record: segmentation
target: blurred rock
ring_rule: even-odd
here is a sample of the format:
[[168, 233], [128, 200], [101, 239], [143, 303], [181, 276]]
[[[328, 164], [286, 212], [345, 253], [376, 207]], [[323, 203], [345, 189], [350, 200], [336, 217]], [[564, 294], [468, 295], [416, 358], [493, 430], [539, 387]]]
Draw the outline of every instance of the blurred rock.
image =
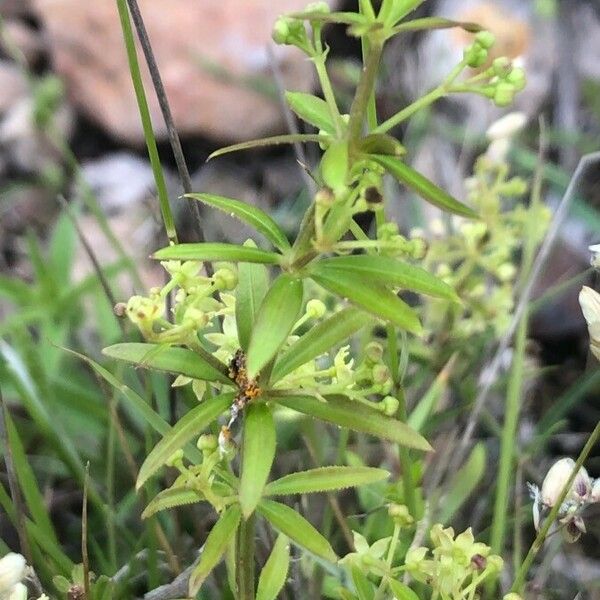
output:
[[29, 227], [41, 232], [46, 231], [57, 213], [59, 206], [49, 189], [38, 185], [22, 185], [13, 187], [3, 193], [3, 204], [5, 208], [0, 214], [0, 231], [12, 234], [23, 234]]
[[[245, 140], [282, 129], [280, 108], [276, 98], [271, 98], [255, 89], [260, 85], [266, 92], [272, 80], [267, 49], [274, 20], [279, 14], [304, 8], [306, 0], [279, 0], [275, 2], [260, 0], [210, 0], [192, 3], [186, 0], [170, 0], [169, 4], [148, 0], [140, 0], [140, 7], [156, 56], [178, 130], [182, 134], [201, 134], [223, 141]], [[93, 3], [76, 0], [32, 0], [35, 11], [47, 35], [54, 68], [65, 80], [70, 98], [78, 108], [116, 137], [132, 143], [142, 143], [143, 135], [129, 72], [115, 0], [97, 0]], [[313, 84], [312, 66], [298, 50], [287, 47], [275, 47], [275, 54], [285, 81], [296, 89], [308, 90]], [[154, 93], [150, 91], [149, 76], [145, 78], [155, 131], [159, 138], [166, 138], [166, 133]]]
[[3, 18], [18, 17], [25, 17], [30, 15], [31, 7], [30, 0], [2, 0], [0, 3], [0, 14]]
[[42, 38], [38, 32], [24, 21], [15, 19], [10, 19], [5, 22], [3, 27], [5, 35], [0, 41], [0, 47], [5, 53], [10, 55], [13, 50], [6, 45], [5, 40], [9, 40], [11, 45], [20, 51], [29, 65], [32, 66], [40, 60], [44, 47]]
[[7, 159], [12, 166], [22, 171], [34, 173], [42, 173], [56, 166], [62, 157], [61, 152], [52, 139], [55, 134], [60, 140], [67, 140], [70, 136], [74, 125], [72, 113], [67, 105], [61, 104], [55, 112], [52, 118], [52, 124], [53, 132], [39, 128], [34, 121], [34, 101], [32, 97], [25, 96], [12, 105], [6, 113], [0, 125], [0, 145], [5, 151]]
[[0, 60], [0, 115], [4, 113], [21, 98], [27, 94], [28, 88], [26, 78], [20, 69], [12, 62]]
[[125, 211], [133, 205], [138, 204], [154, 195], [155, 185], [152, 170], [149, 162], [131, 153], [123, 152], [119, 152], [112, 154], [106, 155], [96, 160], [85, 162], [82, 167], [84, 179], [93, 192], [105, 213], [114, 214], [121, 211]]

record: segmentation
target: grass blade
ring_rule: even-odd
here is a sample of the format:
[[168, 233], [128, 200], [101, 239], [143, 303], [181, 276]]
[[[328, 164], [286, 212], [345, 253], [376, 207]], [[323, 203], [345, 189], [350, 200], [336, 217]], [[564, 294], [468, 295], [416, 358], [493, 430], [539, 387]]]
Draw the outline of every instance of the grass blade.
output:
[[282, 258], [280, 254], [246, 246], [239, 246], [234, 244], [220, 243], [188, 243], [169, 246], [159, 250], [153, 254], [153, 258], [160, 260], [186, 260], [209, 261], [219, 261], [242, 262], [272, 264], [278, 264]]

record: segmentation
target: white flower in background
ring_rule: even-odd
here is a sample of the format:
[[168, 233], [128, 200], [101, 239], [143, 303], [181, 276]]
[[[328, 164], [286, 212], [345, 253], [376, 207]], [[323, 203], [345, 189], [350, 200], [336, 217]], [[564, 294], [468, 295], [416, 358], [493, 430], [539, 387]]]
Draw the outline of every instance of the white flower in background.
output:
[[590, 340], [590, 350], [599, 361], [600, 359], [600, 294], [587, 286], [583, 286], [579, 296], [579, 302], [585, 319], [587, 323]]
[[[0, 599], [13, 600], [17, 600], [26, 599], [27, 593], [26, 588], [20, 583], [25, 574], [26, 562], [24, 557], [20, 554], [10, 552], [0, 559]], [[23, 595], [22, 589], [25, 589], [25, 595]]]
[[510, 149], [512, 139], [527, 124], [527, 118], [525, 114], [520, 112], [511, 112], [491, 124], [486, 133], [486, 137], [491, 142], [486, 152], [486, 157], [490, 160], [497, 163], [504, 162]]
[[591, 265], [596, 268], [600, 268], [600, 244], [595, 244], [588, 247], [591, 254]]
[[[576, 541], [582, 533], [586, 532], [585, 524], [580, 514], [583, 508], [591, 503], [596, 502], [594, 490], [596, 482], [590, 478], [585, 468], [581, 467], [578, 471], [564, 499], [559, 508], [558, 516], [564, 538], [571, 543]], [[533, 518], [535, 529], [539, 530], [541, 512], [550, 509], [557, 504], [569, 479], [573, 473], [576, 463], [572, 458], [564, 458], [555, 462], [549, 470], [544, 479], [541, 490], [537, 486], [527, 483], [533, 502]]]

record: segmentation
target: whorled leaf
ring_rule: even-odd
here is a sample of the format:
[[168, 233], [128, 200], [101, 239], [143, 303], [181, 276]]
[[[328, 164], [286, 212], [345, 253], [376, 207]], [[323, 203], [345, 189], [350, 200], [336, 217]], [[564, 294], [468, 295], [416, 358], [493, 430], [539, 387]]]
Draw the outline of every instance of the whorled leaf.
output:
[[241, 478], [239, 493], [239, 498], [245, 520], [253, 513], [261, 497], [274, 460], [276, 444], [276, 435], [275, 426], [271, 410], [265, 403], [249, 404], [244, 413], [244, 425]]
[[292, 111], [303, 120], [319, 129], [331, 134], [335, 134], [335, 126], [332, 122], [329, 108], [327, 104], [323, 99], [308, 93], [287, 91], [285, 97]]
[[196, 200], [222, 211], [241, 220], [260, 233], [277, 248], [283, 252], [289, 249], [290, 245], [284, 233], [279, 226], [269, 215], [259, 208], [250, 204], [239, 200], [211, 194], [203, 193], [191, 193], [184, 196]]
[[247, 352], [252, 330], [261, 304], [269, 288], [269, 274], [267, 268], [262, 264], [240, 263], [238, 267], [238, 284], [235, 292], [236, 296], [235, 313], [239, 341], [242, 349]]
[[233, 538], [239, 525], [241, 518], [241, 509], [239, 505], [233, 505], [224, 510], [219, 519], [213, 527], [207, 538], [202, 550], [199, 564], [193, 570], [189, 580], [189, 597], [195, 597], [203, 583], [214, 568], [219, 563]]
[[157, 251], [153, 254], [153, 258], [160, 260], [178, 260], [243, 262], [269, 264], [277, 264], [281, 261], [282, 255], [280, 254], [256, 248], [234, 244], [212, 243], [188, 243], [172, 245], [161, 249]]
[[233, 385], [227, 374], [227, 367], [209, 354], [201, 355], [194, 351], [184, 348], [165, 345], [132, 342], [116, 344], [103, 349], [103, 354], [112, 358], [125, 361], [145, 368], [168, 372], [206, 381], [217, 381], [228, 384]]
[[333, 491], [368, 484], [388, 478], [390, 473], [383, 469], [367, 467], [327, 466], [289, 474], [266, 485], [264, 492], [264, 496], [275, 496]]
[[340, 311], [310, 329], [280, 355], [276, 363], [271, 376], [271, 382], [275, 382], [302, 365], [328, 351], [351, 336], [369, 323], [373, 321], [372, 317], [361, 310], [353, 307], [346, 307]]
[[256, 594], [256, 600], [276, 600], [284, 585], [288, 574], [290, 560], [289, 543], [288, 537], [281, 533], [277, 539], [269, 556], [260, 574]]
[[341, 256], [324, 259], [315, 264], [313, 271], [318, 274], [329, 269], [346, 271], [351, 272], [384, 285], [395, 286], [436, 297], [458, 302], [459, 298], [453, 288], [437, 277], [417, 266], [389, 257], [361, 254], [363, 255]]
[[142, 519], [146, 519], [160, 511], [173, 508], [184, 505], [190, 505], [202, 501], [204, 498], [202, 494], [186, 486], [178, 486], [169, 488], [158, 493], [148, 504], [142, 514]]
[[268, 396], [272, 401], [303, 414], [337, 425], [393, 441], [403, 446], [425, 451], [430, 451], [432, 448], [425, 438], [404, 423], [341, 395], [331, 395], [325, 396], [325, 402], [313, 396], [297, 394], [293, 395], [281, 394], [271, 391]]
[[376, 316], [388, 321], [409, 332], [417, 334], [422, 334], [422, 327], [415, 311], [388, 289], [382, 285], [373, 281], [369, 282], [363, 277], [354, 273], [338, 269], [319, 269], [317, 264], [310, 275], [312, 279], [322, 287], [336, 295], [346, 299], [357, 306]]
[[266, 499], [262, 499], [257, 508], [258, 512], [272, 524], [279, 531], [287, 536], [298, 545], [304, 548], [315, 555], [330, 562], [336, 562], [338, 558], [327, 540], [303, 517], [298, 513], [286, 505]]
[[159, 442], [146, 458], [140, 469], [136, 485], [137, 490], [176, 452], [194, 437], [198, 435], [220, 415], [231, 406], [235, 393], [225, 393], [204, 402], [200, 404], [185, 414]]
[[326, 135], [308, 134], [287, 134], [285, 135], [280, 135], [247, 141], [221, 148], [215, 151], [209, 155], [208, 160], [233, 152], [262, 147], [286, 144], [293, 144], [307, 142], [321, 143], [328, 142], [330, 138]]
[[254, 378], [265, 365], [270, 361], [287, 338], [300, 313], [303, 296], [303, 284], [301, 280], [286, 274], [278, 276], [267, 293], [260, 307], [252, 332], [248, 347], [247, 360], [248, 377]]
[[474, 210], [463, 204], [454, 198], [427, 178], [409, 166], [401, 160], [395, 157], [379, 155], [371, 155], [370, 157], [387, 170], [393, 177], [432, 204], [445, 211], [469, 218], [478, 218], [477, 214]]

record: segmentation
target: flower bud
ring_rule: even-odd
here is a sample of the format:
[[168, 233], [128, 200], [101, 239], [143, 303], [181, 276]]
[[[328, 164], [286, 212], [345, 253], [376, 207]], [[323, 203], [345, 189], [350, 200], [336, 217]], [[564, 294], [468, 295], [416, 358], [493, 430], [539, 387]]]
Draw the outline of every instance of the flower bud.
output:
[[127, 308], [127, 304], [123, 302], [119, 302], [114, 305], [113, 310], [114, 315], [118, 317], [124, 317], [126, 313]]
[[524, 89], [526, 85], [526, 75], [524, 69], [520, 67], [515, 67], [507, 74], [506, 81], [510, 82], [516, 91], [520, 91]]
[[368, 360], [374, 363], [378, 363], [382, 360], [384, 351], [382, 345], [378, 342], [373, 341], [367, 344], [365, 348], [365, 354]]
[[388, 514], [393, 521], [401, 527], [406, 527], [412, 525], [414, 521], [413, 517], [411, 516], [407, 506], [399, 504], [393, 503], [388, 506]]
[[315, 203], [321, 206], [326, 208], [330, 207], [334, 204], [335, 200], [335, 196], [333, 192], [329, 187], [325, 186], [317, 191], [315, 198]]
[[516, 267], [511, 263], [507, 262], [502, 264], [497, 268], [496, 273], [497, 277], [503, 282], [507, 282], [513, 280], [516, 274]]
[[1, 597], [3, 592], [11, 591], [13, 587], [17, 585], [24, 576], [25, 572], [26, 564], [25, 558], [21, 554], [10, 552], [0, 559], [0, 595]]
[[492, 572], [498, 572], [502, 571], [504, 563], [503, 559], [497, 555], [491, 555], [487, 557], [487, 568]]
[[384, 414], [388, 416], [394, 416], [397, 412], [399, 405], [398, 399], [389, 395], [384, 397], [382, 401]]
[[217, 449], [218, 445], [218, 441], [215, 435], [209, 434], [202, 434], [198, 439], [197, 443], [197, 447], [200, 451], [205, 452], [211, 452]]
[[286, 17], [279, 17], [275, 22], [272, 32], [272, 40], [277, 44], [287, 44], [290, 33], [290, 29], [289, 25], [290, 19]]
[[481, 31], [476, 34], [475, 38], [475, 42], [480, 46], [486, 49], [490, 49], [495, 43], [495, 36], [489, 31]]
[[208, 322], [208, 315], [203, 311], [194, 307], [189, 307], [185, 312], [183, 320], [184, 324], [194, 328], [199, 329], [205, 326]]
[[220, 268], [214, 273], [213, 277], [213, 281], [218, 290], [233, 290], [237, 286], [238, 280], [237, 275], [232, 269], [226, 268]]
[[512, 592], [503, 596], [503, 600], [523, 600], [523, 599], [519, 594]]
[[500, 57], [493, 60], [492, 67], [493, 71], [496, 76], [504, 76], [507, 72], [511, 65], [511, 61], [506, 57]]
[[306, 308], [306, 312], [307, 316], [311, 318], [316, 319], [323, 317], [326, 312], [326, 307], [324, 303], [320, 300], [316, 299], [312, 299], [307, 302]]
[[515, 93], [515, 89], [513, 85], [509, 83], [505, 82], [499, 82], [496, 86], [493, 99], [494, 103], [499, 107], [504, 107], [510, 105], [513, 101]]
[[375, 384], [382, 384], [386, 382], [390, 377], [390, 373], [388, 367], [382, 364], [375, 364], [372, 369], [372, 379]]
[[179, 449], [173, 453], [167, 460], [165, 463], [167, 466], [172, 467], [176, 466], [180, 463], [182, 462], [184, 454], [183, 449]]
[[[564, 487], [571, 475], [575, 466], [575, 462], [570, 458], [564, 458], [555, 462], [548, 472], [543, 482], [541, 492], [541, 499], [543, 504], [548, 507], [553, 507], [559, 499]], [[565, 499], [574, 500], [580, 502], [587, 498], [591, 492], [591, 482], [589, 477], [585, 468], [581, 467]]]
[[465, 48], [463, 55], [464, 60], [469, 67], [476, 68], [482, 66], [486, 62], [488, 55], [488, 51], [479, 44], [475, 43]]

